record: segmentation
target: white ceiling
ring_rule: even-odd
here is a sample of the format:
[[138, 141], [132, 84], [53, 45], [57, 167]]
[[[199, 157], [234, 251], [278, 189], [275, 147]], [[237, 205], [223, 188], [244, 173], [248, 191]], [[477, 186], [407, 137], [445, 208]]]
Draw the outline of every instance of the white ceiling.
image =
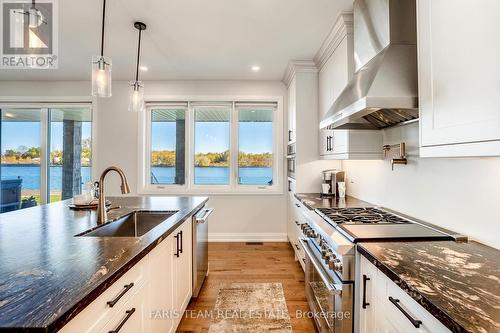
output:
[[[133, 28], [133, 21], [140, 20], [149, 25], [143, 36], [142, 64], [148, 66], [149, 72], [141, 72], [141, 80], [176, 80], [187, 79], [210, 80], [281, 80], [289, 59], [312, 59], [332, 27], [339, 12], [352, 8], [352, 0], [107, 0], [105, 55], [111, 56], [113, 63], [113, 80], [133, 80], [135, 70], [137, 39], [137, 30]], [[59, 0], [60, 12], [59, 45], [59, 70], [0, 70], [0, 80], [89, 80], [91, 56], [99, 53], [100, 42], [101, 0]], [[257, 73], [251, 71], [251, 65], [260, 65], [261, 71]]]

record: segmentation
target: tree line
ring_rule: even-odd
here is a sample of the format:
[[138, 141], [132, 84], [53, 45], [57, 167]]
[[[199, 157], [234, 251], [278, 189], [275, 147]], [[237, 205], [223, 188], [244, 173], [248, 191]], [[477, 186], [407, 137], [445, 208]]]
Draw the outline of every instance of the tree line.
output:
[[[20, 146], [16, 149], [7, 149], [1, 156], [1, 162], [5, 164], [40, 164], [41, 148], [39, 147], [32, 147]], [[82, 139], [82, 146], [81, 153], [82, 165], [86, 166], [90, 165], [91, 157], [91, 142], [90, 138]], [[63, 165], [63, 150], [54, 150], [50, 152], [50, 161], [51, 165]]]
[[[207, 153], [199, 153], [195, 155], [195, 166], [200, 167], [229, 167], [229, 151], [225, 151], [218, 153], [209, 152]], [[240, 152], [238, 157], [239, 167], [272, 167], [272, 153], [262, 153], [258, 154], [250, 153]], [[151, 160], [152, 166], [165, 167], [174, 167], [175, 165], [176, 152], [174, 151], [160, 150], [162, 151], [152, 151], [151, 156]]]

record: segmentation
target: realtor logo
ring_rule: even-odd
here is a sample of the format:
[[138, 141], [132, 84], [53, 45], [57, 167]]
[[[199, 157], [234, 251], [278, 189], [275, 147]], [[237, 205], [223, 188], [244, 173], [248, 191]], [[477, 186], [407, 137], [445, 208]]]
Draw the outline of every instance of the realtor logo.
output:
[[24, 69], [28, 68], [43, 69], [56, 69], [58, 65], [57, 49], [58, 51], [57, 30], [58, 25], [57, 4], [57, 0], [0, 0], [0, 14], [1, 22], [0, 27], [1, 49], [0, 68], [5, 69]]

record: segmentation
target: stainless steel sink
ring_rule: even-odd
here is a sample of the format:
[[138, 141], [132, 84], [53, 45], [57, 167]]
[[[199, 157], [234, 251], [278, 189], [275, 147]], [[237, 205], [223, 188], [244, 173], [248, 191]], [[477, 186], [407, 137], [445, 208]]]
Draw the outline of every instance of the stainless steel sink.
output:
[[143, 211], [137, 211], [119, 218], [113, 221], [91, 230], [82, 233], [75, 236], [94, 237], [141, 237], [152, 229], [166, 220], [178, 211], [159, 212]]

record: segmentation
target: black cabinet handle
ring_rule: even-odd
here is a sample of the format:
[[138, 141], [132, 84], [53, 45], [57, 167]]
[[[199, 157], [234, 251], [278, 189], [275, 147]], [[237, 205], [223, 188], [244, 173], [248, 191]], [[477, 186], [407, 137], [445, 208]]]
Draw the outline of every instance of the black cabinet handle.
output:
[[109, 333], [118, 333], [120, 330], [128, 320], [133, 314], [135, 312], [135, 308], [132, 308], [132, 309], [125, 311], [126, 315], [124, 318], [117, 327], [113, 330], [109, 331]]
[[289, 130], [288, 133], [288, 141], [291, 141], [292, 139], [292, 130]]
[[108, 301], [107, 304], [110, 307], [112, 307], [117, 304], [117, 303], [134, 285], [134, 283], [133, 282], [129, 283], [131, 284], [125, 285], [123, 290], [116, 298], [111, 301]]
[[179, 253], [183, 253], [183, 234], [182, 230], [179, 232], [180, 236], [180, 244]]
[[300, 205], [296, 203], [295, 206], [299, 208], [302, 207]]
[[415, 328], [419, 328], [422, 323], [422, 321], [414, 319], [410, 314], [403, 309], [399, 303], [401, 301], [398, 299], [394, 299], [393, 297], [389, 296], [389, 298], [390, 302], [394, 304], [406, 317], [413, 325]]
[[326, 141], [327, 146], [326, 151], [330, 151], [330, 136], [327, 136], [327, 143]]
[[362, 304], [362, 308], [365, 309], [367, 309], [365, 308], [371, 304], [367, 302], [366, 301], [366, 291], [367, 281], [371, 280], [365, 275], [363, 275], [363, 291]]
[[173, 237], [176, 239], [176, 249], [175, 256], [178, 257], [179, 257], [179, 232], [178, 234]]

